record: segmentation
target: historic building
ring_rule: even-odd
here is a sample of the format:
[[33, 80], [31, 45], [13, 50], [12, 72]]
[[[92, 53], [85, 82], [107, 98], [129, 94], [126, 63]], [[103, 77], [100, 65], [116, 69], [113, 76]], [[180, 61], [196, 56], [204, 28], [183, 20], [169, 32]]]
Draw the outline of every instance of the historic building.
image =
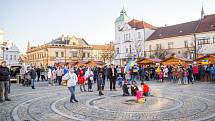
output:
[[114, 47], [113, 42], [108, 43], [110, 44], [100, 45], [92, 45], [93, 51], [92, 49], [93, 60], [103, 61], [104, 62], [108, 64], [114, 63], [113, 62], [114, 58]]
[[4, 60], [3, 59], [3, 53], [4, 49], [3, 51], [5, 45], [4, 42], [4, 32], [0, 27], [0, 61]]
[[46, 44], [35, 47], [31, 47], [30, 43], [28, 44], [28, 48], [26, 53], [28, 58], [28, 63], [33, 65], [36, 66], [42, 66], [53, 65], [56, 63], [68, 63], [78, 61], [82, 61], [97, 60], [101, 61], [101, 55], [106, 45], [90, 45], [82, 38], [78, 38], [74, 36], [72, 36], [66, 35], [68, 36], [61, 35], [63, 36], [57, 38]]
[[127, 16], [127, 12], [123, 9], [120, 13], [120, 15], [115, 21], [115, 40], [114, 44], [115, 54], [115, 64], [124, 64], [132, 58], [136, 58], [143, 57], [144, 55], [144, 41], [155, 31], [156, 27], [150, 24], [143, 21], [135, 20], [137, 19], [132, 19]]
[[4, 52], [4, 60], [7, 61], [8, 66], [18, 66], [22, 65], [19, 59], [20, 57], [20, 52], [17, 46], [13, 44], [7, 47], [9, 48]]
[[179, 56], [191, 59], [197, 58], [198, 54], [210, 54], [215, 53], [215, 14], [205, 16], [202, 8], [201, 17], [199, 20], [183, 23], [175, 25], [157, 28], [155, 32], [145, 41], [145, 49], [146, 57], [149, 57], [164, 58], [165, 55], [171, 54], [175, 54]]

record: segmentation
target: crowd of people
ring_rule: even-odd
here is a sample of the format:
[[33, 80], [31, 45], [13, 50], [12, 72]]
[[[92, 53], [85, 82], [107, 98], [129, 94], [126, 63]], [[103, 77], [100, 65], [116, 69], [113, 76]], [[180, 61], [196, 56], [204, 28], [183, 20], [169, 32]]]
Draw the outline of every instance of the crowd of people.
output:
[[[163, 83], [165, 81], [181, 84], [183, 85], [192, 84], [196, 81], [215, 81], [215, 65], [206, 65], [198, 64], [194, 63], [186, 66], [179, 65], [175, 66], [170, 65], [164, 66], [163, 65], [141, 66], [135, 63], [127, 63], [124, 67], [119, 65], [116, 66], [112, 65], [100, 67], [96, 66], [92, 67], [88, 66], [80, 66], [82, 67], [67, 65], [57, 65], [46, 67], [37, 67], [29, 66], [25, 67], [23, 66], [20, 70], [21, 79], [21, 83], [25, 86], [30, 86], [35, 90], [35, 82], [43, 81], [47, 81], [50, 86], [62, 85], [66, 84], [69, 90], [71, 95], [70, 102], [79, 102], [75, 97], [75, 87], [79, 86], [81, 92], [92, 92], [94, 88], [92, 87], [95, 85], [98, 92], [99, 92], [99, 96], [104, 95], [103, 91], [105, 87], [105, 83], [110, 82], [110, 91], [115, 91], [117, 86], [121, 88], [124, 96], [130, 96], [128, 95], [136, 96], [137, 91], [142, 91], [144, 96], [150, 95], [149, 87], [146, 83], [146, 81], [155, 81]], [[5, 60], [0, 67], [0, 102], [4, 101], [3, 100], [3, 96], [4, 94], [6, 102], [11, 100], [8, 97], [9, 79], [10, 71], [6, 64]], [[137, 87], [141, 84], [141, 88]], [[130, 87], [130, 92], [128, 91]]]

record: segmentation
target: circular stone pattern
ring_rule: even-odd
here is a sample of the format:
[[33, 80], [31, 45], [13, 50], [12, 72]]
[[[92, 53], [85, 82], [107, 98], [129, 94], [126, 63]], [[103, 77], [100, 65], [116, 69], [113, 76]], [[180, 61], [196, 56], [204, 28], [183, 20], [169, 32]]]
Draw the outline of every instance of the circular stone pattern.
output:
[[[181, 107], [183, 104], [184, 103], [178, 100], [175, 100], [171, 98], [163, 97], [146, 97], [146, 99], [145, 103], [141, 104], [135, 102], [135, 97], [130, 96], [126, 97], [118, 96], [109, 96], [111, 97], [106, 97], [98, 98], [94, 99], [89, 102], [89, 105], [96, 109], [105, 110], [105, 111], [122, 112], [128, 112], [126, 113], [135, 112], [135, 113], [142, 112], [140, 113], [147, 112], [158, 112], [169, 111], [174, 110]], [[111, 99], [108, 99], [109, 98]]]

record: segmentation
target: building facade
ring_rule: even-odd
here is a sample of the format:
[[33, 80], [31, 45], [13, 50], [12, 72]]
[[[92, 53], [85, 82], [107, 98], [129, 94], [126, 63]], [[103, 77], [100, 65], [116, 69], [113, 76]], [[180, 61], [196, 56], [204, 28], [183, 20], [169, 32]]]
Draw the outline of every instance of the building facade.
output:
[[115, 54], [115, 64], [118, 65], [118, 64], [122, 65], [124, 64], [133, 58], [139, 58], [144, 56], [144, 41], [155, 31], [156, 27], [143, 21], [135, 20], [137, 19], [132, 19], [127, 16], [127, 12], [123, 9], [120, 13], [120, 15], [115, 21], [115, 40], [114, 44]]
[[4, 60], [7, 62], [8, 66], [21, 66], [22, 65], [19, 59], [20, 57], [20, 52], [17, 46], [13, 44], [14, 45], [8, 46], [8, 51], [7, 49], [4, 53]]
[[48, 66], [53, 65], [56, 63], [68, 63], [78, 61], [101, 60], [100, 55], [103, 50], [104, 45], [100, 45], [102, 48], [97, 48], [94, 50], [93, 51], [94, 47], [93, 45], [89, 45], [83, 38], [78, 38], [74, 36], [72, 36], [66, 35], [68, 36], [61, 35], [63, 36], [57, 38], [46, 44], [35, 47], [31, 47], [30, 43], [28, 44], [28, 48], [26, 53], [28, 58], [28, 64], [30, 64], [36, 66]]
[[114, 59], [114, 47], [113, 42], [108, 43], [110, 44], [100, 45], [92, 45], [93, 51], [92, 49], [93, 60], [101, 61], [108, 64], [112, 64]]
[[3, 61], [3, 52], [4, 54], [3, 50], [5, 45], [4, 42], [4, 32], [0, 27], [0, 61]]
[[158, 28], [145, 42], [145, 47], [146, 57], [151, 57], [162, 58], [166, 57], [164, 56], [170, 54], [175, 54], [179, 56], [191, 59], [194, 59], [198, 57], [198, 54], [208, 54], [215, 53], [215, 49], [213, 49], [215, 46], [215, 14], [211, 14], [213, 15], [201, 16], [201, 19], [194, 21], [184, 23], [165, 27]]

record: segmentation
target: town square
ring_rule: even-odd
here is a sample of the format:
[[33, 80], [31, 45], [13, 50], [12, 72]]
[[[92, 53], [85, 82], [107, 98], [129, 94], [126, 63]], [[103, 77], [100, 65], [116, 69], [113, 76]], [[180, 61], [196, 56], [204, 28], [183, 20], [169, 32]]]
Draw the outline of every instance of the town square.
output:
[[168, 0], [164, 1], [130, 0], [112, 0], [104, 1], [96, 0], [92, 1], [86, 0], [34, 0], [30, 1], [24, 0], [17, 1], [7, 0], [0, 0], [0, 121], [215, 121], [215, 7], [214, 9], [215, 1], [203, 0], [184, 0], [178, 1]]

